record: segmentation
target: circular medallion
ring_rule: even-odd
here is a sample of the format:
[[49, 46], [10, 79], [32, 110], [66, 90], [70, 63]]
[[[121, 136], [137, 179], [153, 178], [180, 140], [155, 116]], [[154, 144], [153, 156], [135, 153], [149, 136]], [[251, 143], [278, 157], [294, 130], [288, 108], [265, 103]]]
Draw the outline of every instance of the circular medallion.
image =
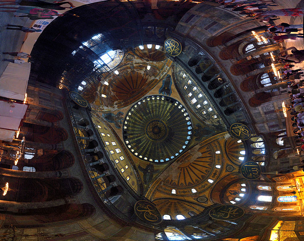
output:
[[174, 39], [170, 38], [168, 39], [166, 39], [164, 43], [164, 47], [167, 54], [169, 54], [169, 55], [174, 57], [179, 55], [182, 51], [182, 46], [180, 42]]
[[79, 94], [75, 92], [71, 91], [69, 94], [71, 99], [78, 105], [81, 107], [85, 108], [89, 105], [88, 104], [87, 100], [86, 100]]
[[146, 130], [146, 132], [149, 138], [153, 140], [159, 140], [159, 141], [163, 139], [167, 135], [168, 131], [167, 126], [160, 120], [153, 120], [147, 125]]
[[241, 217], [245, 214], [244, 213], [243, 209], [237, 206], [233, 205], [222, 205], [211, 209], [211, 211], [209, 213], [210, 217], [215, 218], [213, 219], [228, 220], [233, 220]]
[[166, 96], [154, 95], [156, 96], [148, 96], [141, 100], [131, 107], [127, 114], [123, 123], [123, 138], [126, 145], [133, 155], [143, 160], [158, 163], [167, 162], [179, 156], [186, 148], [190, 141], [192, 133], [192, 125], [190, 116], [182, 104], [178, 101], [170, 97]]
[[232, 136], [238, 139], [245, 140], [249, 139], [251, 136], [251, 132], [249, 128], [245, 124], [239, 123], [236, 123], [232, 124], [229, 131]]
[[241, 165], [240, 171], [245, 178], [250, 179], [256, 179], [260, 177], [261, 171], [260, 167], [256, 162], [250, 161], [251, 162], [247, 162]]
[[146, 200], [140, 200], [135, 203], [134, 208], [135, 214], [142, 220], [151, 223], [157, 224], [161, 222], [162, 220], [161, 214], [160, 214], [158, 210], [153, 203], [150, 202]]

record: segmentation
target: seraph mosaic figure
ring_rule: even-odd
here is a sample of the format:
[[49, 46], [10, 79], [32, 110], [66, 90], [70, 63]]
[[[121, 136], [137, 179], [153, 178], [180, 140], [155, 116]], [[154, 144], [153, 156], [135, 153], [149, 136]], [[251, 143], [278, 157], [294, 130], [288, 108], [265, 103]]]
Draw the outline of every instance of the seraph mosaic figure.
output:
[[168, 74], [164, 80], [162, 82], [162, 86], [159, 90], [159, 94], [161, 94], [171, 96], [172, 90], [171, 91], [172, 80], [170, 75]]
[[106, 119], [109, 123], [114, 123], [115, 127], [119, 129], [121, 128], [121, 124], [123, 123], [123, 117], [124, 113], [122, 112], [118, 112], [117, 114], [109, 113], [102, 114], [102, 117]]

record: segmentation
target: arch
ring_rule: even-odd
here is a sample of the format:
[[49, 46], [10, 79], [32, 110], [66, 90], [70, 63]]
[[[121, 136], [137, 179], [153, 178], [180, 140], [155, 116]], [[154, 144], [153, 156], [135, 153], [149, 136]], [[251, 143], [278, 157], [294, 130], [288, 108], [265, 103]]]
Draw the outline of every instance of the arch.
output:
[[232, 93], [232, 94], [222, 99], [221, 100], [219, 103], [220, 106], [224, 107], [232, 104], [238, 102], [238, 99], [236, 95]]
[[188, 64], [191, 68], [192, 67], [198, 64], [201, 59], [202, 59], [202, 55], [197, 55], [197, 56], [190, 58], [189, 62], [188, 60]]
[[[98, 146], [98, 142], [95, 140], [93, 140], [89, 142], [86, 148], [89, 149], [93, 149], [97, 147]], [[96, 153], [92, 153], [93, 155]]]
[[74, 221], [78, 219], [83, 219], [89, 217], [95, 213], [95, 209], [94, 206], [88, 203], [83, 203], [85, 204], [67, 204], [53, 207], [36, 209], [28, 209], [23, 212], [24, 215], [31, 215], [32, 218], [36, 221], [40, 223], [45, 223], [60, 222], [69, 220], [73, 220]]
[[247, 186], [249, 187], [247, 180], [242, 177], [242, 175], [237, 173], [232, 173], [224, 177], [219, 181], [215, 185], [211, 191], [211, 200], [215, 203], [224, 204], [229, 202], [229, 200], [224, 199], [225, 193], [229, 187], [233, 184], [237, 182], [239, 182], [242, 184], [246, 184], [246, 188]]
[[108, 170], [109, 170], [109, 166], [107, 163], [103, 163], [101, 164], [97, 164], [91, 167], [97, 170], [98, 172], [103, 173]]
[[40, 110], [37, 116], [37, 119], [44, 120], [42, 121], [47, 121], [53, 123], [62, 120], [64, 117], [63, 113], [61, 111], [57, 110], [42, 110], [41, 112]]
[[54, 155], [54, 152], [53, 154], [49, 152], [49, 154], [44, 155], [37, 158], [34, 158], [28, 162], [28, 165], [33, 166], [35, 167], [37, 171], [56, 171], [60, 170], [65, 169], [72, 166], [73, 165], [75, 161], [74, 157], [72, 153], [66, 150], [63, 150], [58, 153]]
[[239, 61], [238, 61], [231, 66], [230, 71], [233, 75], [237, 76], [241, 75], [245, 75], [249, 73], [250, 72], [263, 67], [271, 64], [271, 60], [269, 59], [260, 60], [260, 58], [254, 59], [254, 58], [250, 60], [243, 59]]
[[114, 196], [119, 195], [123, 193], [124, 190], [120, 185], [118, 186], [111, 187], [111, 189], [107, 191], [105, 195], [107, 196], [105, 197], [109, 197], [107, 198]]
[[249, 99], [249, 105], [252, 107], [257, 107], [266, 102], [272, 101], [271, 100], [272, 96], [271, 93], [263, 92], [259, 93], [256, 93], [253, 97]]
[[226, 82], [225, 80], [219, 77], [220, 78], [217, 78], [209, 83], [208, 88], [210, 90], [216, 89], [216, 88], [220, 86]]
[[242, 40], [230, 45], [223, 48], [222, 49], [219, 53], [219, 57], [223, 60], [227, 60], [231, 59], [236, 58], [241, 55], [239, 52], [239, 47], [241, 43], [243, 43], [244, 40]]
[[258, 86], [256, 81], [257, 79], [260, 74], [259, 74], [257, 75], [250, 76], [241, 82], [240, 87], [242, 91], [247, 92], [254, 91], [260, 88], [259, 84]]
[[225, 115], [229, 116], [238, 111], [243, 107], [238, 103], [233, 106], [229, 107], [224, 110]]
[[21, 132], [25, 137], [26, 140], [29, 141], [47, 144], [57, 144], [68, 139], [68, 134], [66, 130], [62, 128], [54, 126], [50, 127], [34, 124], [24, 123], [22, 127], [21, 128]]
[[89, 121], [87, 119], [81, 118], [77, 123], [79, 124], [77, 125], [84, 126], [85, 127], [89, 125]]

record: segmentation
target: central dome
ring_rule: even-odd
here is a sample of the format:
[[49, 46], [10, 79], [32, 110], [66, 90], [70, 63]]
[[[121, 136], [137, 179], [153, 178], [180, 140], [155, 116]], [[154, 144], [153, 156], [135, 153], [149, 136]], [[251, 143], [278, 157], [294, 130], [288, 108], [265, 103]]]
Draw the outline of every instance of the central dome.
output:
[[178, 101], [170, 97], [158, 95], [148, 96], [133, 105], [127, 113], [124, 121], [123, 134], [124, 141], [129, 150], [137, 157], [144, 160], [156, 163], [168, 162], [180, 155], [189, 143], [192, 133], [192, 125], [190, 116], [183, 105]]

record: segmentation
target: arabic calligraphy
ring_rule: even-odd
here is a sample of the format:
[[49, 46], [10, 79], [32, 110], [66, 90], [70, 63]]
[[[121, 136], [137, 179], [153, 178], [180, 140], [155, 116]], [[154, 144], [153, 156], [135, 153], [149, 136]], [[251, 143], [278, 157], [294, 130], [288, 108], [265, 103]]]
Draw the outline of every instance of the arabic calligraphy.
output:
[[145, 200], [141, 200], [135, 203], [134, 209], [136, 214], [141, 220], [146, 221], [152, 223], [160, 223], [162, 220], [162, 218], [159, 212], [153, 203], [150, 202]]
[[72, 92], [69, 93], [70, 97], [75, 103], [81, 107], [86, 108], [88, 105], [87, 99], [86, 101], [82, 96], [77, 93], [72, 91]]
[[166, 51], [169, 55], [174, 56], [178, 56], [182, 51], [182, 47], [181, 43], [176, 40], [172, 39], [167, 39], [166, 41], [165, 39], [164, 46]]
[[261, 171], [260, 166], [255, 162], [251, 161], [246, 163], [245, 163], [241, 166], [240, 170], [243, 176], [248, 179], [256, 179], [260, 177]]
[[243, 209], [237, 206], [233, 205], [222, 205], [212, 209], [209, 214], [212, 218], [224, 220], [230, 220], [239, 218], [243, 216], [244, 214], [244, 213]]
[[245, 125], [241, 123], [233, 123], [230, 128], [230, 132], [234, 137], [239, 139], [246, 140], [250, 138], [251, 137], [251, 133], [249, 128]]

